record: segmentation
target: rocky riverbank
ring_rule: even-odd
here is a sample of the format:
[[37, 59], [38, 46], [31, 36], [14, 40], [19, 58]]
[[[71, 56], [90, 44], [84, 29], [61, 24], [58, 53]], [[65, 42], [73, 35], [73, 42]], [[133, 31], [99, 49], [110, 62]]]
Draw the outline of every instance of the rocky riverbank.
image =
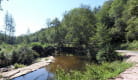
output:
[[9, 71], [0, 73], [0, 75], [2, 78], [0, 80], [11, 79], [21, 76], [28, 73], [36, 70], [46, 66], [53, 62], [54, 62], [55, 58], [52, 56], [48, 57], [46, 58], [48, 59], [41, 59], [41, 61], [33, 64], [29, 66], [21, 68], [16, 69]]

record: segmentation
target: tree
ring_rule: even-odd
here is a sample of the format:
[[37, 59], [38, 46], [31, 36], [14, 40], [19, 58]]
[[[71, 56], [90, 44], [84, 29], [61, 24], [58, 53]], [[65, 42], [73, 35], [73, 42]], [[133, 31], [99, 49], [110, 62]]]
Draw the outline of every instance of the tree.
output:
[[59, 42], [60, 41], [59, 28], [61, 23], [60, 22], [58, 19], [59, 18], [57, 18], [53, 19], [50, 23], [51, 27], [54, 27], [55, 31], [55, 33], [54, 36], [55, 34], [54, 38], [54, 42]]
[[96, 41], [98, 49], [97, 52], [96, 57], [97, 61], [101, 63], [101, 62], [108, 61], [113, 61], [117, 59], [117, 60], [120, 59], [120, 55], [119, 57], [118, 54], [114, 52], [114, 48], [112, 44], [111, 43], [111, 36], [110, 38], [111, 35], [108, 28], [104, 25], [100, 23], [98, 23], [97, 26], [97, 31], [95, 37], [94, 37], [97, 42]]
[[108, 29], [106, 25], [105, 27], [105, 25], [101, 23], [97, 23], [96, 27], [97, 25], [96, 30], [96, 32], [94, 36], [90, 38], [90, 40], [93, 46], [94, 44], [97, 49], [98, 47], [98, 50], [102, 48], [106, 45], [109, 45], [111, 40], [110, 33], [109, 34], [109, 29]]
[[120, 18], [122, 15], [122, 13], [124, 9], [125, 3], [126, 5], [127, 0], [114, 0], [112, 4], [111, 3], [111, 7], [109, 11], [110, 16], [116, 18]]
[[96, 14], [100, 11], [101, 7], [102, 6], [97, 6], [99, 7], [95, 7], [93, 10], [93, 13]]
[[[8, 40], [8, 43], [13, 44], [14, 38], [13, 40], [14, 36], [15, 28], [15, 23], [13, 18], [12, 15], [7, 12], [5, 16], [5, 40]], [[8, 35], [8, 39], [7, 37]]]
[[58, 18], [53, 19], [50, 23], [50, 25], [53, 27], [58, 27], [60, 24], [60, 20], [59, 22]]
[[76, 8], [72, 10], [67, 13], [64, 16], [63, 20], [62, 25], [63, 26], [67, 28], [67, 33], [65, 37], [65, 39], [72, 42], [73, 40], [73, 42], [77, 42], [77, 44], [82, 45], [87, 45], [89, 41], [89, 38], [94, 35], [95, 23], [96, 20], [94, 15], [90, 9], [91, 8], [86, 8], [80, 7], [82, 8]]
[[106, 27], [107, 25], [107, 28], [113, 27], [114, 23], [114, 18], [110, 17], [109, 15], [109, 11], [111, 7], [111, 5], [113, 2], [113, 0], [108, 0], [110, 1], [106, 1], [100, 10], [96, 15], [96, 17], [98, 21], [99, 22], [105, 25]]
[[138, 40], [138, 18], [132, 18], [128, 20], [127, 25], [128, 23], [127, 29], [126, 27], [127, 32], [126, 37], [128, 42], [129, 41]]
[[128, 0], [128, 2], [126, 7], [125, 14], [129, 17], [124, 16], [126, 17], [126, 21], [125, 19], [127, 25], [126, 32], [126, 38], [128, 42], [132, 42], [134, 40], [138, 40], [138, 16], [137, 18], [138, 14], [138, 6], [137, 8], [138, 4], [138, 1], [136, 0]]

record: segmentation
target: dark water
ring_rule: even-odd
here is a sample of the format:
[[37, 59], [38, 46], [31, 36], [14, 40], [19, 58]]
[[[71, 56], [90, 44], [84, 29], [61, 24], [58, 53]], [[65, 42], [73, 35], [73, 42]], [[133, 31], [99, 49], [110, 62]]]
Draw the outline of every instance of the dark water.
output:
[[54, 74], [55, 76], [54, 72], [55, 72], [57, 68], [61, 68], [67, 71], [72, 70], [83, 70], [84, 67], [86, 62], [88, 61], [86, 57], [82, 57], [70, 56], [59, 56], [58, 58], [57, 56], [55, 62], [44, 68], [39, 69], [35, 71], [22, 76], [18, 77], [12, 80], [54, 80]]
[[51, 72], [55, 72], [57, 68], [61, 68], [65, 70], [65, 71], [74, 70], [82, 70], [84, 67], [86, 62], [88, 62], [87, 58], [85, 57], [71, 56], [59, 56], [58, 58], [57, 56], [55, 62], [46, 67], [46, 69], [50, 71]]

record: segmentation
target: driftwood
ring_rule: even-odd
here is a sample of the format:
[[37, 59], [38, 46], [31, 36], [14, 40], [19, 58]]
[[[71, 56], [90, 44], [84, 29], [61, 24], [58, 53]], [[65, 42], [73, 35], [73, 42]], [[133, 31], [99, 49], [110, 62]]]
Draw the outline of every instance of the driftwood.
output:
[[[54, 57], [50, 56], [50, 58], [49, 56], [47, 60], [41, 60], [40, 62], [32, 64], [32, 65], [25, 67], [13, 70], [6, 72], [0, 73], [0, 75], [4, 78], [8, 79], [12, 79], [26, 74], [28, 73], [36, 70], [46, 66], [50, 64], [52, 62], [54, 62]], [[5, 79], [0, 79], [0, 80], [4, 80]]]

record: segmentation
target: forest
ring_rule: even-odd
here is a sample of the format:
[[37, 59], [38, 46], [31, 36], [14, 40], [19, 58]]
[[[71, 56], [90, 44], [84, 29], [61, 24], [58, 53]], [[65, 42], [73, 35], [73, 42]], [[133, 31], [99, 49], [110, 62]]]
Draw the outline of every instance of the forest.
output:
[[[14, 28], [14, 24], [13, 17], [7, 13], [5, 16], [5, 22], [6, 26], [5, 31], [0, 33], [0, 67], [4, 67], [16, 63], [23, 64], [27, 65], [33, 63], [34, 60], [39, 57], [45, 57], [53, 54], [49, 54], [47, 53], [46, 48], [50, 46], [51, 48], [58, 47], [64, 47], [68, 45], [65, 44], [69, 44], [68, 46], [73, 47], [80, 48], [84, 49], [86, 51], [82, 53], [91, 58], [91, 61], [95, 63], [110, 62], [112, 62], [118, 60], [122, 60], [123, 58], [114, 51], [117, 50], [138, 50], [138, 0], [107, 0], [102, 6], [96, 7], [92, 9], [89, 5], [80, 5], [80, 7], [76, 8], [73, 9], [65, 12], [63, 17], [61, 21], [57, 18], [50, 20], [44, 21], [47, 26], [47, 27], [40, 30], [40, 31], [33, 33], [29, 33], [29, 32], [25, 35], [18, 36], [18, 37], [14, 36], [14, 32], [15, 32]], [[37, 47], [37, 50], [32, 50]], [[82, 54], [81, 52], [77, 54]], [[75, 55], [75, 53], [72, 54]]]

